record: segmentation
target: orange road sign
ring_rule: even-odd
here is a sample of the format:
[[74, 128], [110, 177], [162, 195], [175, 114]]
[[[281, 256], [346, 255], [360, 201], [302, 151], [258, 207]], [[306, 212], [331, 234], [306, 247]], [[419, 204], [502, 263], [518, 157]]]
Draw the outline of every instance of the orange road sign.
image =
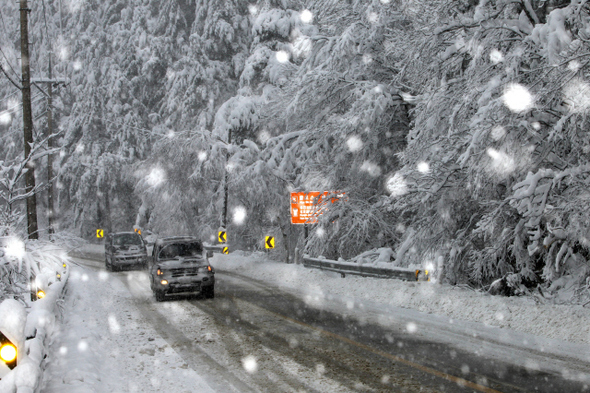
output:
[[334, 192], [326, 191], [322, 193], [318, 191], [314, 191], [310, 192], [291, 192], [291, 224], [313, 224], [317, 223], [317, 217], [321, 215], [326, 208], [328, 200], [333, 203], [344, 196], [344, 193], [340, 192]]

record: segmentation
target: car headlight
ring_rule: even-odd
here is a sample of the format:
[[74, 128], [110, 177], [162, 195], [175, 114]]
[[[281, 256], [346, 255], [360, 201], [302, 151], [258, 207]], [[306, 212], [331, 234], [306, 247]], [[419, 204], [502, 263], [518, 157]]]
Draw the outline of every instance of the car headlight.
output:
[[37, 298], [40, 299], [44, 298], [45, 296], [45, 292], [43, 290], [39, 290], [37, 293]]
[[168, 281], [164, 279], [165, 280], [161, 280], [161, 284], [163, 285], [167, 285], [168, 283]]
[[17, 350], [15, 346], [9, 343], [7, 343], [0, 348], [0, 357], [4, 362], [9, 363], [13, 361], [14, 361], [17, 356]]
[[157, 271], [157, 275], [163, 275], [164, 274], [163, 271], [158, 268]]

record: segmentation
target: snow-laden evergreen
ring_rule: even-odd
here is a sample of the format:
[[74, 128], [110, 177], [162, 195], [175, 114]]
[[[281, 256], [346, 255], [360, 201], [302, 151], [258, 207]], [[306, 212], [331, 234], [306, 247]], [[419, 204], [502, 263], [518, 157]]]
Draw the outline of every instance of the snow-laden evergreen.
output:
[[[587, 68], [590, 10], [585, 1], [571, 0], [351, 1], [149, 1], [145, 0], [69, 2], [60, 13], [57, 1], [46, 1], [47, 29], [40, 4], [32, 11], [33, 67], [37, 75], [45, 73], [49, 47], [55, 54], [54, 74], [68, 78], [70, 84], [58, 88], [54, 102], [61, 150], [58, 182], [61, 223], [89, 237], [97, 227], [116, 230], [139, 226], [164, 234], [197, 233], [209, 240], [221, 225], [225, 185], [229, 189], [228, 234], [236, 246], [261, 248], [264, 235], [274, 234], [282, 257], [293, 254], [294, 245], [304, 248], [301, 229], [289, 225], [289, 191], [333, 191], [345, 194], [311, 227], [307, 253], [348, 259], [372, 249], [391, 248], [397, 265], [433, 263], [443, 281], [487, 286], [500, 277], [519, 293], [569, 277], [581, 286], [588, 275], [589, 243], [587, 201], [588, 154], [587, 115], [590, 106]], [[16, 163], [22, 149], [16, 89], [7, 77], [1, 77], [0, 137], [3, 166]], [[16, 5], [10, 2], [3, 14], [7, 28], [2, 30], [2, 67], [10, 76], [18, 61], [17, 32]], [[42, 93], [34, 102], [37, 129], [44, 129]]]

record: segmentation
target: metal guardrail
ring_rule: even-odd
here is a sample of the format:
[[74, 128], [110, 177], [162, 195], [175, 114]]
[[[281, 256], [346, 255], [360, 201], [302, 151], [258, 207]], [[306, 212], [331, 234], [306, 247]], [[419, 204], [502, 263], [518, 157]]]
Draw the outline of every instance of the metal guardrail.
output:
[[409, 281], [428, 280], [428, 271], [407, 268], [391, 267], [379, 267], [367, 265], [362, 265], [350, 262], [343, 262], [331, 260], [314, 258], [304, 255], [303, 258], [303, 264], [305, 267], [331, 271], [340, 273], [344, 278], [346, 274], [358, 275], [366, 277], [389, 278], [394, 278]]
[[203, 247], [206, 251], [211, 251], [221, 253], [224, 247], [227, 247], [227, 244], [214, 244], [212, 245], [204, 242]]

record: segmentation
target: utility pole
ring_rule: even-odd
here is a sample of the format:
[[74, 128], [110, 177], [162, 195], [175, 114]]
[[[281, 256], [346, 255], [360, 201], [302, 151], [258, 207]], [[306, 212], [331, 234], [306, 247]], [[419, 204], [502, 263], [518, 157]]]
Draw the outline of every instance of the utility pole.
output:
[[[47, 83], [47, 135], [48, 147], [49, 153], [47, 157], [47, 173], [48, 187], [47, 208], [48, 232], [50, 235], [55, 233], [54, 226], [54, 219], [56, 215], [54, 203], [53, 170], [53, 155], [52, 150], [55, 145], [54, 143], [53, 128], [53, 107], [52, 103], [53, 89], [54, 84], [65, 83], [65, 80], [53, 80], [52, 69], [52, 59], [53, 51], [50, 43], [48, 43], [48, 80], [33, 80], [33, 83], [38, 82]], [[46, 37], [50, 37], [47, 25], [45, 4], [43, 1], [43, 8], [45, 20]], [[61, 25], [61, 0], [60, 2], [60, 27]], [[37, 86], [41, 91], [43, 90]]]
[[[54, 219], [55, 215], [53, 195], [54, 194], [53, 179], [53, 155], [51, 152], [47, 156], [47, 161], [48, 201], [47, 211], [48, 227], [48, 232], [50, 235], [54, 233]], [[51, 81], [48, 85], [48, 95], [47, 124], [48, 150], [51, 151], [54, 146], [52, 134], [53, 121], [52, 110], [52, 84]], [[49, 50], [48, 73], [48, 78], [52, 80], [52, 69], [51, 58], [52, 52]]]
[[222, 216], [222, 227], [225, 231], [227, 228], [227, 219], [228, 197], [228, 190], [229, 172], [227, 166], [229, 161], [230, 155], [229, 149], [231, 144], [231, 128], [228, 132], [227, 148], [225, 168], [224, 191], [224, 202]]
[[25, 178], [25, 192], [29, 194], [26, 200], [27, 210], [27, 230], [29, 239], [38, 239], [38, 228], [36, 206], [34, 161], [30, 160], [31, 147], [33, 143], [33, 128], [31, 96], [30, 69], [28, 27], [28, 13], [30, 10], [27, 4], [27, 0], [20, 0], [21, 43], [22, 86], [23, 124], [24, 144], [25, 160], [27, 160]]

